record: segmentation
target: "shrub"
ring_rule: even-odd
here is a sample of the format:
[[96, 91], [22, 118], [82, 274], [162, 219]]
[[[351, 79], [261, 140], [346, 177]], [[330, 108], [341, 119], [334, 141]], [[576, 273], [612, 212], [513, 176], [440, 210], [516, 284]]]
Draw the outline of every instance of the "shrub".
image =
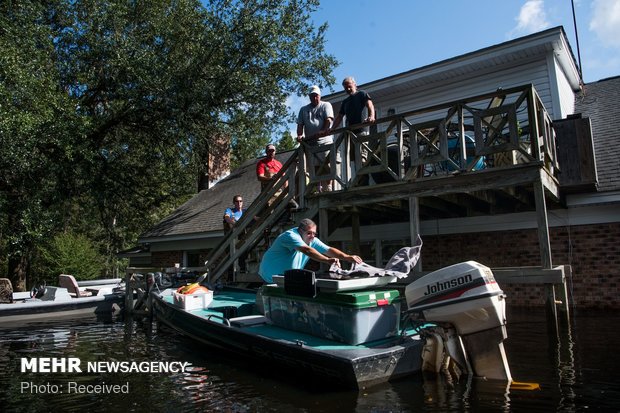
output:
[[103, 258], [99, 253], [92, 242], [86, 237], [82, 235], [69, 233], [62, 233], [55, 236], [49, 244], [41, 250], [41, 256], [45, 270], [50, 280], [56, 280], [59, 274], [71, 274], [78, 280], [84, 280], [95, 279], [100, 275], [103, 264]]

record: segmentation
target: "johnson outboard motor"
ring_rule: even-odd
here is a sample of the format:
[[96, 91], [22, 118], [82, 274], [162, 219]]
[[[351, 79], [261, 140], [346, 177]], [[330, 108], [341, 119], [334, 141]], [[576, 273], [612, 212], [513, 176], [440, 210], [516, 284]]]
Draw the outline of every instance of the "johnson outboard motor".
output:
[[453, 325], [461, 339], [463, 351], [471, 369], [475, 375], [493, 379], [512, 381], [511, 375], [502, 341], [507, 337], [506, 326], [505, 295], [496, 282], [491, 269], [474, 261], [468, 261], [443, 268], [425, 275], [406, 287], [405, 294], [409, 311], [420, 313], [426, 321], [440, 324], [447, 323]]

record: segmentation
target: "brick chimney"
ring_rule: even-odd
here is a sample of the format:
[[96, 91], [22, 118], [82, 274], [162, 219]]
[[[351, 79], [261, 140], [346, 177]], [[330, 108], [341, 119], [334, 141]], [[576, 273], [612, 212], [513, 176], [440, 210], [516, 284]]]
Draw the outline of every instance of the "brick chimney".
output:
[[221, 134], [218, 134], [211, 137], [208, 147], [205, 159], [198, 177], [198, 191], [207, 189], [217, 180], [230, 173], [230, 138]]

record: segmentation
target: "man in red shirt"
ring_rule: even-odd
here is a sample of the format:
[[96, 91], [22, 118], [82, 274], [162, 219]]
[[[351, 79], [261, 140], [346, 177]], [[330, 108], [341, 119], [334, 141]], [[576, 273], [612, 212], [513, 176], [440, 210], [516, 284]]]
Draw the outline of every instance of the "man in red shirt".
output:
[[266, 157], [259, 160], [256, 167], [256, 172], [258, 180], [261, 182], [261, 186], [262, 190], [266, 186], [282, 167], [282, 164], [275, 157], [276, 149], [273, 144], [266, 145]]
[[[266, 147], [266, 157], [261, 159], [257, 163], [256, 170], [257, 178], [261, 184], [261, 189], [264, 190], [265, 188], [282, 167], [282, 163], [275, 159], [276, 147], [272, 144], [268, 144]], [[271, 197], [268, 203], [270, 205], [281, 195], [282, 191], [288, 189], [288, 181], [285, 181], [282, 186]], [[289, 213], [299, 207], [298, 203], [293, 199], [289, 199], [288, 203], [289, 207]], [[286, 214], [282, 216], [286, 218]]]

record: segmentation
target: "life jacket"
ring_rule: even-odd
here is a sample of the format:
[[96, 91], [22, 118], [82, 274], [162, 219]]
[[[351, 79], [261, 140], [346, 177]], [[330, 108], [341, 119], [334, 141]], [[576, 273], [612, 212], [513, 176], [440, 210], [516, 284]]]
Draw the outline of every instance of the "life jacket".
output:
[[198, 283], [193, 283], [188, 285], [179, 287], [177, 290], [177, 293], [182, 294], [187, 294], [204, 293], [209, 292], [209, 289], [203, 286], [202, 286]]

